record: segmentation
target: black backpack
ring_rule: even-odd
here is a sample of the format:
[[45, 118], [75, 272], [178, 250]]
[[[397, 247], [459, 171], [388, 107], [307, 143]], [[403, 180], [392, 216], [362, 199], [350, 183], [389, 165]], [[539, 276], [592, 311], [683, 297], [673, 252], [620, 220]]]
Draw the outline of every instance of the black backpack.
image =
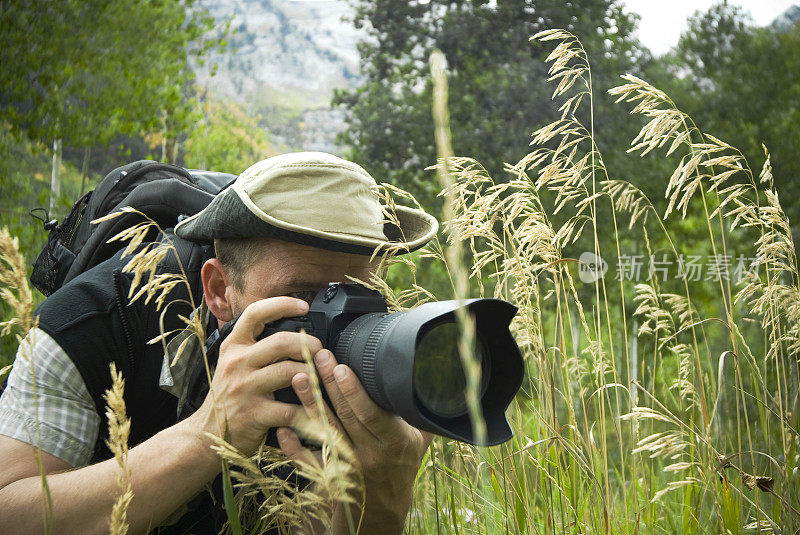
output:
[[[124, 229], [144, 221], [143, 217], [136, 213], [127, 213], [119, 217], [93, 225], [93, 220], [127, 207], [135, 208], [157, 223], [162, 230], [174, 227], [180, 217], [194, 215], [208, 205], [214, 196], [233, 182], [235, 175], [210, 171], [189, 170], [173, 165], [146, 160], [141, 160], [119, 167], [108, 174], [93, 191], [87, 193], [77, 200], [64, 220], [60, 223], [47, 217], [34, 216], [43, 221], [44, 230], [49, 231], [47, 243], [34, 263], [30, 282], [47, 297], [81, 273], [110, 258], [126, 244], [118, 241], [107, 243], [109, 239]], [[157, 241], [157, 229], [153, 229], [145, 241]]]

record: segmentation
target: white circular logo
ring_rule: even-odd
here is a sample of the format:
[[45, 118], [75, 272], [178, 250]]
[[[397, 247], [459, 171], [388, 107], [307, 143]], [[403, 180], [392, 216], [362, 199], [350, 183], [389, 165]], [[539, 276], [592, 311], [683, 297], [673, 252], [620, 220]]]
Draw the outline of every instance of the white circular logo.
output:
[[593, 283], [604, 277], [605, 274], [608, 268], [608, 264], [600, 257], [591, 252], [582, 252], [579, 258], [579, 277], [582, 282], [587, 283]]

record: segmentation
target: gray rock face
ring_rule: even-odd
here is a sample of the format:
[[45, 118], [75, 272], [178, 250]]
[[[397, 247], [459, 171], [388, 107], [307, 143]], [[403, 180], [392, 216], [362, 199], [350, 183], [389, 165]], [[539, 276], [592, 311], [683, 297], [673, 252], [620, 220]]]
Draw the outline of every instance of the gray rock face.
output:
[[783, 32], [789, 30], [800, 18], [800, 5], [794, 4], [796, 5], [791, 6], [773, 21], [770, 26], [777, 32]]
[[[245, 103], [251, 111], [262, 116], [272, 141], [281, 149], [302, 149], [338, 152], [334, 137], [343, 128], [343, 114], [329, 105], [334, 88], [353, 88], [359, 79], [359, 59], [356, 43], [366, 35], [346, 19], [352, 18], [352, 9], [345, 0], [201, 0], [201, 4], [219, 21], [231, 20], [229, 36], [230, 47], [226, 54], [208, 58], [204, 65], [194, 65], [199, 84], [220, 96]], [[211, 76], [211, 67], [216, 62], [216, 74]]]

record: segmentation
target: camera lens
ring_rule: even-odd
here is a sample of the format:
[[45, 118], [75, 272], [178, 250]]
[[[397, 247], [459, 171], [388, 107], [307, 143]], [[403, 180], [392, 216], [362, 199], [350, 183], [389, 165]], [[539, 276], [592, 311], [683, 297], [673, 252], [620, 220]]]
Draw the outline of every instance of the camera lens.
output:
[[[457, 417], [469, 412], [465, 393], [467, 382], [458, 348], [460, 333], [456, 323], [449, 321], [434, 326], [427, 331], [418, 342], [415, 354], [413, 375], [414, 389], [419, 401], [432, 412], [443, 417]], [[486, 368], [489, 362], [487, 358], [488, 353], [486, 344], [476, 332], [476, 342], [474, 348], [474, 358], [481, 364], [481, 381], [479, 398], [485, 393], [489, 374]]]
[[353, 298], [346, 311], [318, 318], [326, 323], [319, 329], [320, 333], [331, 333], [328, 339], [338, 361], [351, 367], [372, 400], [380, 407], [400, 416], [413, 427], [477, 445], [472, 425], [466, 393], [467, 379], [458, 347], [461, 334], [456, 318], [457, 311], [462, 308], [475, 318], [475, 333], [469, 355], [480, 368], [481, 375], [477, 395], [487, 430], [481, 445], [495, 445], [509, 439], [513, 434], [504, 413], [520, 386], [524, 372], [522, 355], [508, 328], [517, 308], [507, 302], [495, 299], [456, 300], [428, 302], [409, 310], [393, 312], [378, 311]]

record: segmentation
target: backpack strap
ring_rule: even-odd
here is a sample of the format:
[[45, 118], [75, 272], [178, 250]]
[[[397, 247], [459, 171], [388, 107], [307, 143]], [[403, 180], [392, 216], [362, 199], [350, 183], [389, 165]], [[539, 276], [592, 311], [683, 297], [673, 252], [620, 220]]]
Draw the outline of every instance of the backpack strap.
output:
[[88, 207], [88, 213], [95, 217], [109, 213], [119, 200], [127, 194], [126, 190], [130, 190], [143, 180], [156, 180], [166, 178], [177, 178], [188, 183], [194, 183], [194, 180], [189, 172], [183, 168], [171, 164], [161, 163], [149, 160], [140, 160], [120, 167], [114, 170], [103, 179], [94, 191], [93, 195]]

